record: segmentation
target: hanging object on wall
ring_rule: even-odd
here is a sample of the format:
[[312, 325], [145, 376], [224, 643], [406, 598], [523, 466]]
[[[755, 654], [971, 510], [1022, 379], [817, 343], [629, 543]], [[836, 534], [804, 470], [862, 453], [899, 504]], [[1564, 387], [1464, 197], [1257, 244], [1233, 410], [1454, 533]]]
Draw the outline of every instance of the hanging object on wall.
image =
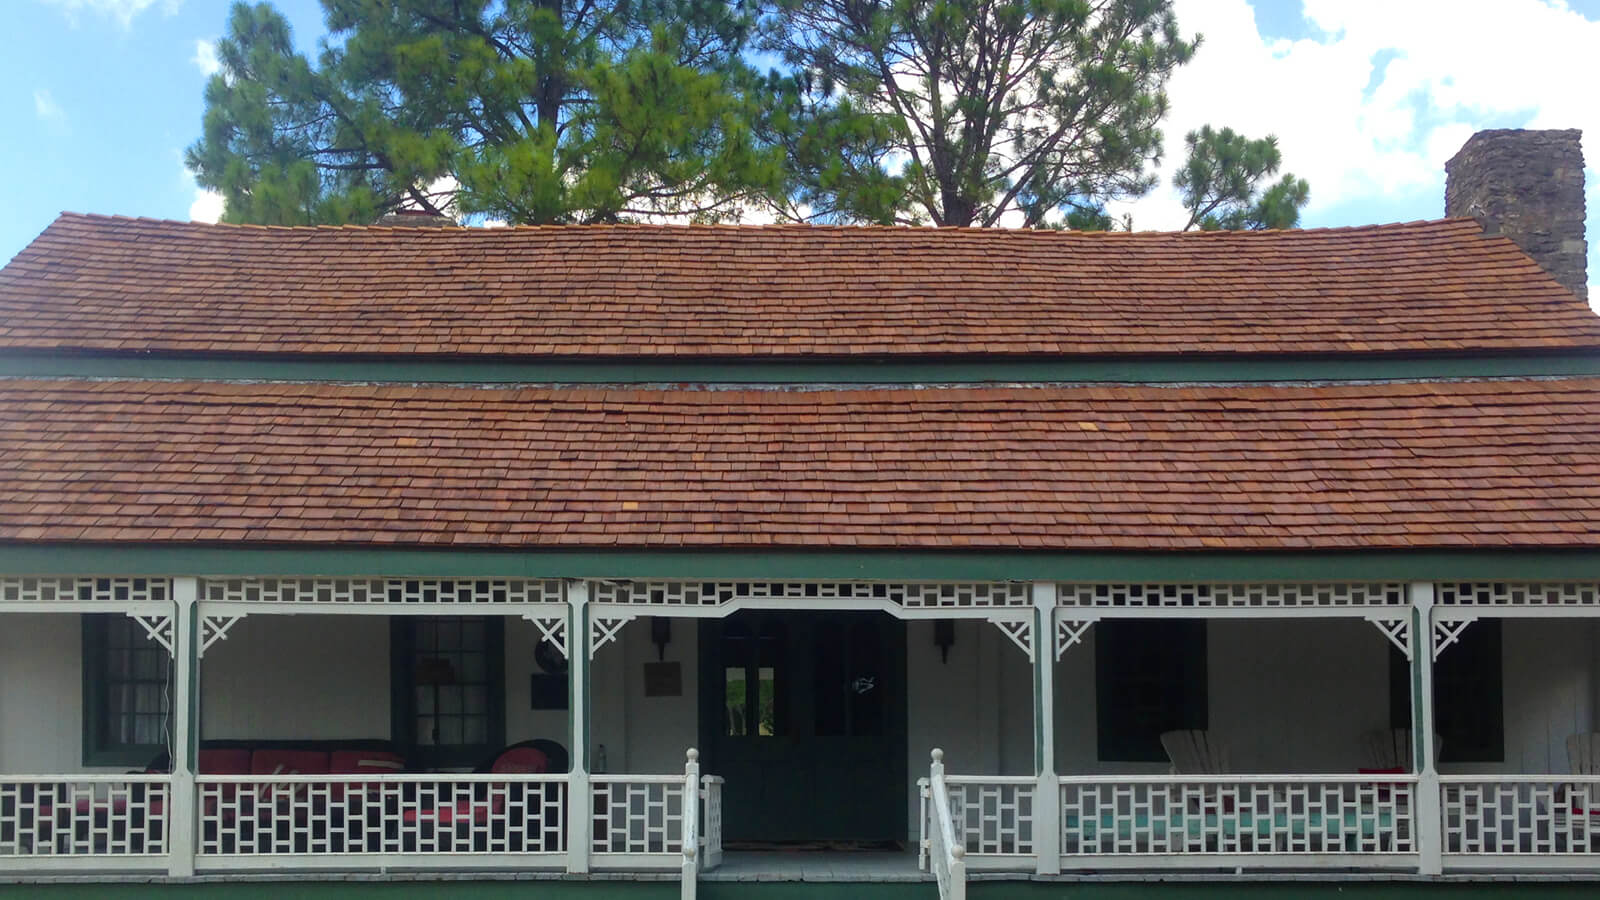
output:
[[654, 616], [650, 620], [651, 641], [656, 646], [658, 653], [658, 662], [663, 661], [666, 647], [671, 642], [671, 618], [662, 616]]
[[948, 619], [939, 619], [934, 621], [934, 644], [940, 651], [942, 663], [947, 663], [950, 650], [955, 642], [955, 635], [954, 620]]

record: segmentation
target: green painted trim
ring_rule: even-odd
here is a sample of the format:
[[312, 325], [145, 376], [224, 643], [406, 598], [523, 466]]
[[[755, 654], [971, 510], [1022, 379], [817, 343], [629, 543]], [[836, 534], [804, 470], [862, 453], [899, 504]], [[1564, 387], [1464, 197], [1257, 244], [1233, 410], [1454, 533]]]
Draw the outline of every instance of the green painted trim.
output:
[[[1447, 898], [1593, 897], [1597, 886], [1592, 880], [1566, 881], [1531, 879], [1419, 881], [1400, 878], [1389, 880], [1360, 877], [1342, 880], [1330, 875], [1324, 880], [1211, 879], [1207, 880], [1137, 879], [1090, 881], [1060, 880], [969, 880], [966, 894], [975, 900], [1164, 900], [1169, 897], [1184, 900], [1294, 900], [1325, 897], [1331, 900], [1429, 900]], [[583, 880], [461, 880], [323, 881], [254, 879], [167, 883], [103, 882], [50, 883], [2, 885], [7, 898], [48, 898], [52, 900], [152, 900], [224, 898], [228, 900], [350, 900], [448, 897], [475, 900], [602, 898], [679, 898], [681, 889], [675, 881]], [[938, 893], [931, 882], [737, 882], [701, 880], [697, 895], [705, 900], [927, 900]]]
[[206, 357], [162, 355], [124, 355], [0, 352], [0, 377], [79, 377], [383, 382], [620, 384], [625, 383], [707, 383], [844, 384], [1028, 382], [1112, 382], [1141, 383], [1398, 379], [1509, 376], [1600, 376], [1600, 353], [1496, 353], [1471, 355], [1360, 355], [1278, 356], [1257, 355], [1088, 358], [1084, 357], [899, 359], [727, 360], [640, 361], [607, 359], [518, 361], [425, 357], [358, 358], [344, 357]]
[[515, 551], [353, 547], [216, 546], [183, 544], [10, 544], [0, 544], [0, 575], [247, 576], [329, 576], [595, 578], [693, 578], [739, 580], [916, 580], [1104, 582], [1385, 581], [1572, 581], [1600, 579], [1600, 550], [1491, 550], [1275, 552], [1085, 552], [828, 550], [547, 550]]

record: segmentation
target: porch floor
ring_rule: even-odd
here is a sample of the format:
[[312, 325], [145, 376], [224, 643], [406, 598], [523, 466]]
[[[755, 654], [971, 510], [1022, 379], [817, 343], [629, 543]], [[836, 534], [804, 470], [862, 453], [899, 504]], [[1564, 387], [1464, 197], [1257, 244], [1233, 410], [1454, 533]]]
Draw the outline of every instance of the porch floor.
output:
[[717, 869], [700, 873], [701, 882], [912, 882], [932, 881], [931, 874], [918, 871], [916, 853], [903, 851], [727, 851]]

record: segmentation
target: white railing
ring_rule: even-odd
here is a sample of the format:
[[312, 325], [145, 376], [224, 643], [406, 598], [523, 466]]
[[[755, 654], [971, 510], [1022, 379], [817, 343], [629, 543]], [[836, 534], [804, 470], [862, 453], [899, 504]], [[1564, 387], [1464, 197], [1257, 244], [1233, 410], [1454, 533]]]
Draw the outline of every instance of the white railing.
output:
[[703, 850], [701, 869], [706, 870], [714, 869], [721, 864], [723, 852], [722, 796], [724, 780], [721, 776], [702, 776], [702, 790], [704, 827], [702, 840]]
[[1533, 864], [1538, 856], [1595, 864], [1600, 858], [1600, 775], [1498, 775], [1494, 776], [1441, 776], [1442, 838], [1447, 865], [1470, 868], [1476, 862], [1492, 861], [1484, 858], [1510, 858], [1523, 865]]
[[592, 851], [595, 866], [633, 867], [642, 866], [675, 868], [683, 850], [686, 783], [684, 775], [601, 774], [591, 776], [594, 823], [592, 834]]
[[1063, 860], [1092, 858], [1096, 867], [1122, 862], [1145, 867], [1193, 867], [1198, 859], [1229, 865], [1259, 864], [1264, 866], [1329, 865], [1399, 868], [1416, 859], [1416, 776], [1398, 774], [1379, 776], [1102, 776], [1060, 778]]
[[[964, 849], [966, 867], [975, 869], [1032, 870], [1037, 856], [1035, 837], [1035, 802], [1037, 778], [1022, 776], [959, 776], [946, 774], [945, 779], [953, 838]], [[930, 838], [928, 801], [931, 795], [930, 779], [919, 779], [918, 786], [922, 800], [923, 844]], [[923, 846], [919, 860], [922, 869], [927, 868], [927, 847]]]
[[38, 869], [92, 865], [99, 869], [167, 867], [171, 779], [164, 775], [0, 775], [0, 870], [23, 867]]
[[241, 776], [202, 775], [197, 777], [199, 820], [196, 865], [201, 868], [308, 867], [322, 868], [564, 865], [567, 780], [565, 775], [467, 774], [425, 775], [386, 774], [378, 776], [330, 775]]
[[923, 852], [935, 876], [941, 900], [966, 900], [965, 845], [955, 832], [950, 801], [950, 787], [945, 776], [942, 750], [934, 749], [931, 754], [930, 776], [924, 793]]

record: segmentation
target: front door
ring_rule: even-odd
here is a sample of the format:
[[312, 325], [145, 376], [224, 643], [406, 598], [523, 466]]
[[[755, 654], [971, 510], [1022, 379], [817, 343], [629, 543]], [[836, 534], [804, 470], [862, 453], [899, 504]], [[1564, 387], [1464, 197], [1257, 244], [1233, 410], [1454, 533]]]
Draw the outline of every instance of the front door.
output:
[[905, 629], [903, 623], [883, 613], [745, 611], [723, 620], [702, 623], [701, 730], [707, 772], [723, 776], [724, 836], [727, 841], [789, 842], [810, 841], [881, 843], [906, 839], [907, 748], [906, 743]]

